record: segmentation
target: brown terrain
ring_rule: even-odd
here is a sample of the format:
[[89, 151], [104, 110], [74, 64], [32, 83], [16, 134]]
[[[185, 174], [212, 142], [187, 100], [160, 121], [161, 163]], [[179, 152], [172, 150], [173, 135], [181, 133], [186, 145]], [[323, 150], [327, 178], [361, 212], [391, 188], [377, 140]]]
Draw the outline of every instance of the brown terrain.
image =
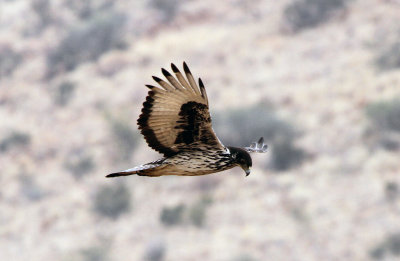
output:
[[[369, 0], [337, 1], [340, 6], [324, 15], [321, 23], [304, 28], [293, 26], [284, 14], [292, 1], [258, 1], [163, 0], [131, 1], [3, 0], [0, 4], [0, 186], [0, 260], [120, 261], [125, 260], [175, 261], [180, 260], [242, 261], [279, 260], [400, 260], [400, 167], [399, 132], [387, 130], [372, 120], [367, 112], [371, 105], [392, 100], [400, 96], [400, 47], [384, 59], [398, 59], [394, 66], [379, 65], [379, 54], [393, 42], [400, 44], [400, 1]], [[144, 84], [153, 84], [152, 75], [161, 76], [160, 67], [169, 69], [172, 61], [181, 69], [183, 60], [187, 62], [195, 77], [201, 77], [206, 86], [216, 131], [222, 141], [241, 137], [253, 128], [252, 123], [243, 129], [220, 124], [230, 111], [238, 112], [243, 109], [251, 122], [262, 122], [264, 118], [255, 116], [259, 107], [294, 129], [293, 146], [304, 155], [291, 165], [277, 169], [273, 158], [277, 151], [277, 139], [288, 139], [279, 129], [268, 139], [262, 128], [253, 132], [254, 140], [243, 139], [232, 145], [246, 145], [264, 135], [271, 147], [267, 154], [253, 154], [253, 171], [247, 178], [239, 168], [212, 175], [199, 177], [167, 177], [151, 178], [134, 176], [107, 180], [104, 175], [157, 159], [161, 156], [149, 149], [137, 130], [136, 121], [147, 92]], [[400, 108], [392, 119], [400, 125]], [[297, 3], [328, 2], [321, 0], [302, 0]], [[282, 160], [291, 160], [284, 152]]]

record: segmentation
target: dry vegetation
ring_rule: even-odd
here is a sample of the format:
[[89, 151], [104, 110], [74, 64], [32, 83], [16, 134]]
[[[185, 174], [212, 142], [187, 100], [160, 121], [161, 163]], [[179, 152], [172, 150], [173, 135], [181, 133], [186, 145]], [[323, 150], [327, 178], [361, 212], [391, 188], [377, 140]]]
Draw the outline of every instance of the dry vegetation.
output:
[[[0, 3], [0, 185], [0, 260], [47, 260], [76, 261], [140, 260], [161, 261], [190, 260], [245, 261], [278, 260], [394, 260], [399, 257], [400, 209], [400, 68], [399, 35], [400, 5], [399, 0], [343, 0], [227, 1], [193, 0], [189, 1], [65, 0], [11, 0]], [[148, 148], [136, 129], [136, 120], [147, 91], [143, 84], [152, 82], [151, 75], [160, 75], [159, 68], [187, 61], [196, 77], [201, 76], [206, 85], [216, 130], [222, 141], [230, 145], [246, 145], [262, 136], [266, 137], [270, 146], [269, 154], [253, 155], [254, 167], [250, 176], [245, 178], [241, 170], [232, 170], [211, 176], [184, 178], [180, 177], [104, 179], [105, 174], [156, 159], [158, 155]]]

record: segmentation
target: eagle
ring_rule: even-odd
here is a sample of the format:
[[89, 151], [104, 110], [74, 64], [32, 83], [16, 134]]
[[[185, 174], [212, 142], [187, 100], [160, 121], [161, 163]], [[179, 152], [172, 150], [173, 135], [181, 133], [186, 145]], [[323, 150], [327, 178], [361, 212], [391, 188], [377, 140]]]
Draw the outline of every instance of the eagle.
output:
[[266, 152], [267, 148], [262, 137], [248, 147], [241, 148], [223, 145], [214, 132], [212, 126], [208, 100], [204, 85], [200, 77], [197, 84], [186, 63], [182, 62], [186, 79], [175, 65], [170, 65], [175, 77], [162, 67], [162, 73], [167, 81], [161, 79], [155, 76], [152, 77], [159, 86], [145, 85], [150, 89], [147, 96], [137, 122], [140, 131], [149, 146], [164, 156], [164, 158], [129, 169], [107, 175], [107, 178], [134, 175], [156, 177], [166, 175], [193, 176], [209, 174], [227, 170], [237, 166], [241, 167], [248, 177], [252, 163], [252, 159], [249, 153], [254, 152]]

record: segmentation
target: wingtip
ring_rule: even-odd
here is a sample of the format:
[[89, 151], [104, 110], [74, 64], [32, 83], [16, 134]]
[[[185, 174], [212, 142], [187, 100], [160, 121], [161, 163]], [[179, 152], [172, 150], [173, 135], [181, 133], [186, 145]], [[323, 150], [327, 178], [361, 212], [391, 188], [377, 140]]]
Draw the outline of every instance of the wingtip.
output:
[[171, 67], [174, 73], [178, 73], [179, 71], [179, 70], [175, 65], [174, 63], [171, 63]]
[[204, 85], [200, 77], [198, 80], [200, 88], [204, 88]]
[[183, 65], [183, 66], [185, 73], [191, 73], [188, 66], [184, 60]]
[[163, 81], [161, 79], [156, 76], [152, 76], [153, 80], [155, 80], [157, 83]]
[[166, 69], [162, 68], [161, 70], [163, 75], [166, 77], [172, 76]]
[[262, 137], [260, 137], [259, 141], [258, 139], [258, 144], [263, 144], [264, 142], [264, 138]]

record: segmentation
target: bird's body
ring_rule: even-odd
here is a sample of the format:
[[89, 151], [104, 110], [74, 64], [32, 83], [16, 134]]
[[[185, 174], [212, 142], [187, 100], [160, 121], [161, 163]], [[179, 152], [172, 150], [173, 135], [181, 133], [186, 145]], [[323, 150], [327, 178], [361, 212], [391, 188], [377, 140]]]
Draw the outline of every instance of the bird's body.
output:
[[135, 174], [143, 176], [156, 176], [169, 175], [192, 176], [209, 174], [229, 169], [238, 166], [242, 167], [248, 176], [252, 162], [249, 152], [266, 152], [267, 147], [263, 142], [262, 138], [250, 147], [245, 148], [225, 147], [216, 136], [212, 128], [207, 96], [203, 83], [199, 78], [199, 88], [185, 62], [184, 64], [186, 80], [175, 65], [171, 64], [172, 69], [175, 74], [176, 78], [164, 69], [161, 70], [168, 81], [168, 83], [153, 75], [153, 79], [163, 88], [147, 85], [150, 90], [143, 105], [142, 113], [138, 120], [138, 125], [149, 146], [165, 155], [161, 159], [123, 171], [106, 175], [110, 177], [125, 176]]
[[[225, 151], [205, 150], [199, 150], [197, 151], [183, 151], [171, 157], [165, 157], [155, 161], [129, 169], [119, 174], [121, 174], [125, 172], [130, 174], [134, 171], [136, 175], [144, 176], [178, 175], [187, 176], [205, 175], [229, 169], [235, 166], [231, 162], [231, 158], [229, 152]], [[215, 161], [218, 157], [219, 161]]]

